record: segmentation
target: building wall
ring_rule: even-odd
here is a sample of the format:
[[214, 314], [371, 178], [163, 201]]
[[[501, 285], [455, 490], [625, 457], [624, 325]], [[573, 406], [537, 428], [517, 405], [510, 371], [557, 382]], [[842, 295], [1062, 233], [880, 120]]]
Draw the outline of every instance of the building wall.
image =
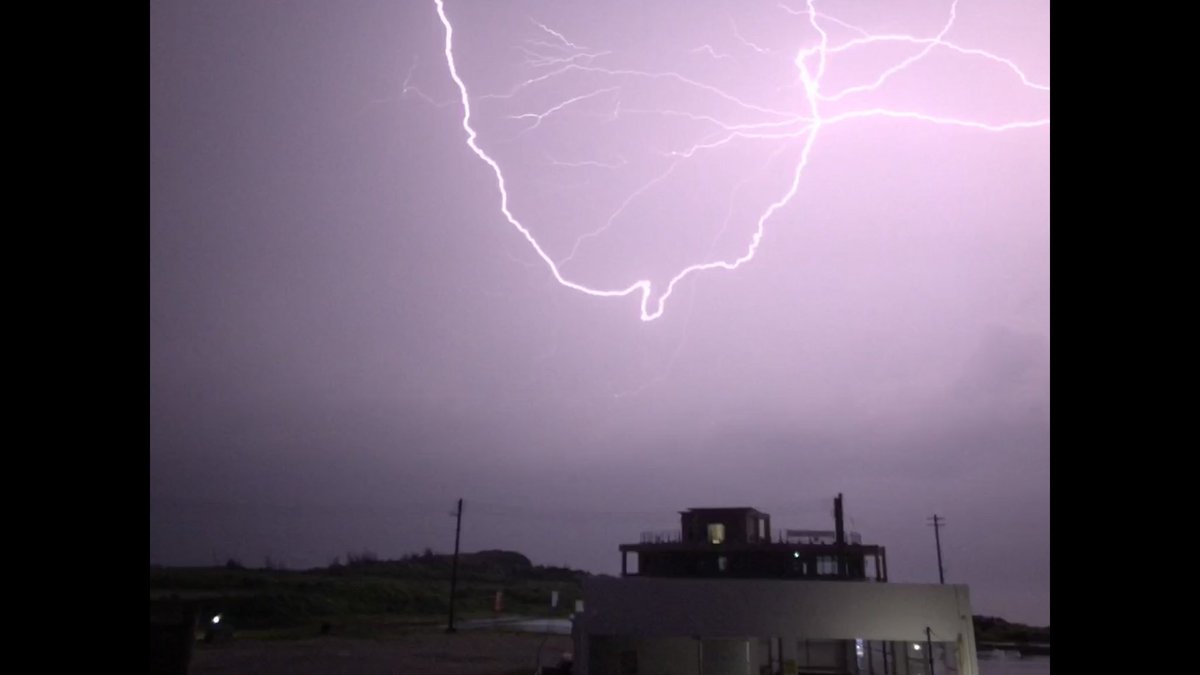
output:
[[649, 578], [594, 578], [585, 579], [584, 588], [587, 609], [583, 616], [594, 634], [746, 636], [751, 635], [799, 635], [814, 639], [876, 639], [924, 641], [926, 625], [944, 640], [955, 640], [958, 634], [972, 629], [969, 597], [966, 585], [898, 584], [789, 580]]
[[[593, 636], [586, 670], [578, 669], [590, 675], [754, 675], [767, 672], [812, 673], [855, 672], [868, 673], [868, 663], [864, 656], [861, 668], [855, 666], [854, 641], [824, 641], [800, 640], [780, 641], [762, 638], [714, 638], [704, 639], [696, 637], [655, 638], [640, 638], [628, 636]], [[894, 649], [899, 658], [889, 662], [888, 672], [892, 675], [927, 675], [925, 664], [920, 657], [905, 657], [905, 643], [896, 643]], [[871, 672], [882, 675], [884, 671], [879, 644], [874, 644], [875, 658]], [[952, 672], [944, 661], [938, 660], [938, 669], [942, 672]]]
[[[769, 550], [752, 549], [748, 550], [713, 545], [709, 550], [651, 550], [636, 552], [638, 575], [652, 577], [731, 577], [754, 578], [831, 578], [837, 576], [836, 553], [831, 550], [819, 555], [810, 553], [805, 548]], [[854, 547], [848, 547], [843, 554], [850, 579], [866, 579], [865, 555]], [[726, 560], [725, 569], [721, 569], [719, 561], [723, 556]], [[806, 551], [797, 558], [793, 552]]]
[[624, 675], [622, 666], [628, 667], [631, 662], [628, 655], [635, 652], [636, 673], [642, 674], [671, 675], [701, 675], [699, 669], [700, 658], [698, 641], [688, 637], [664, 638], [640, 638], [629, 636], [596, 636], [590, 640], [587, 672], [592, 675]]
[[639, 638], [624, 636], [597, 636], [592, 639], [588, 675], [627, 675], [635, 666], [637, 674], [666, 675], [758, 675], [760, 667], [767, 664], [766, 650], [757, 639], [732, 639], [728, 638], [702, 639], [691, 637], [661, 638]]
[[[787, 659], [796, 659], [799, 640], [885, 640], [900, 643], [926, 642], [925, 627], [932, 629], [934, 643], [953, 643], [957, 649], [959, 675], [978, 675], [968, 589], [958, 585], [890, 584], [847, 582], [741, 579], [674, 579], [638, 578], [588, 578], [584, 583], [587, 610], [577, 618], [577, 632], [586, 644], [621, 637], [642, 642], [649, 655], [659, 649], [655, 638], [673, 638], [672, 654], [695, 653], [697, 642], [728, 638], [744, 641], [750, 640], [752, 656], [759, 638], [782, 637]], [[606, 669], [609, 662], [608, 647], [598, 650], [582, 643], [577, 651], [592, 656], [585, 663]], [[752, 657], [751, 667], [753, 673], [762, 657]], [[620, 671], [582, 671], [588, 675]], [[640, 667], [638, 672], [661, 672]], [[905, 654], [902, 645], [896, 655]]]
[[766, 522], [764, 526], [765, 534], [769, 535], [769, 516], [751, 510], [731, 509], [701, 509], [681, 513], [681, 527], [683, 540], [687, 542], [708, 542], [708, 524], [720, 523], [724, 525], [726, 541], [734, 542], [753, 543], [760, 542], [758, 520], [762, 517]]
[[730, 639], [705, 639], [700, 641], [701, 667], [701, 675], [757, 675], [758, 664], [753, 662], [755, 654], [751, 647], [752, 640], [746, 639]]

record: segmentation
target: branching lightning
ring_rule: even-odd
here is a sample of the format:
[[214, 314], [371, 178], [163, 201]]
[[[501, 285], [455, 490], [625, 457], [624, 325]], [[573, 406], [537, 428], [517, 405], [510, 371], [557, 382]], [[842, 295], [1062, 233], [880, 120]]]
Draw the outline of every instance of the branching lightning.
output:
[[[801, 11], [782, 4], [777, 6], [792, 16], [806, 16], [815, 37], [807, 32], [795, 50], [795, 81], [802, 103], [797, 110], [754, 103], [721, 88], [674, 71], [642, 70], [598, 65], [611, 51], [591, 51], [537, 20], [530, 19], [546, 39], [526, 40], [522, 50], [529, 68], [551, 70], [534, 74], [503, 93], [473, 95], [461, 76], [455, 54], [454, 26], [447, 14], [444, 0], [433, 0], [445, 32], [444, 53], [449, 73], [458, 90], [463, 112], [461, 123], [469, 149], [492, 170], [499, 191], [501, 215], [518, 231], [560, 285], [586, 295], [605, 298], [638, 297], [641, 321], [659, 319], [680, 282], [691, 275], [716, 269], [734, 271], [752, 260], [760, 248], [768, 221], [794, 200], [817, 139], [825, 127], [870, 117], [903, 120], [996, 133], [1049, 126], [1049, 118], [995, 122], [941, 115], [914, 110], [869, 107], [829, 113], [827, 106], [880, 90], [887, 82], [940, 49], [965, 57], [985, 59], [1004, 67], [1028, 89], [1049, 93], [1049, 86], [1031, 81], [1015, 62], [984, 50], [962, 47], [945, 39], [954, 27], [959, 0], [951, 0], [946, 21], [932, 38], [900, 34], [876, 34], [817, 11], [812, 0]], [[651, 115], [707, 126], [711, 131], [689, 146], [662, 153], [671, 160], [666, 170], [640, 185], [594, 229], [577, 238], [573, 247], [556, 257], [510, 207], [509, 183], [499, 162], [480, 145], [479, 133], [473, 123], [474, 103], [489, 99], [509, 99], [532, 87], [573, 75], [598, 77], [616, 83], [569, 97], [539, 110], [506, 116], [510, 119], [530, 122], [520, 133], [533, 133], [550, 117], [567, 113], [582, 105], [611, 98], [612, 116]], [[570, 278], [564, 271], [586, 241], [604, 234], [624, 214], [630, 204], [652, 190], [681, 164], [699, 155], [740, 142], [758, 141], [800, 146], [785, 188], [758, 213], [750, 240], [740, 255], [703, 261], [681, 268], [659, 289], [646, 277], [621, 286], [597, 287]], [[726, 121], [719, 115], [660, 108], [622, 107], [621, 96], [624, 81], [666, 81], [702, 95], [714, 96], [736, 111], [758, 121]], [[827, 68], [834, 57], [865, 47], [887, 43], [919, 48], [917, 52], [892, 64], [870, 81], [829, 92], [825, 90]], [[556, 160], [543, 153], [549, 162], [557, 166], [618, 169], [626, 165], [626, 158]], [[779, 52], [747, 40], [730, 18], [734, 39], [745, 48], [766, 57], [779, 58]], [[707, 44], [689, 51], [724, 60], [733, 58]], [[829, 25], [851, 31], [856, 37], [835, 43], [830, 37]], [[728, 225], [732, 207], [721, 228]]]

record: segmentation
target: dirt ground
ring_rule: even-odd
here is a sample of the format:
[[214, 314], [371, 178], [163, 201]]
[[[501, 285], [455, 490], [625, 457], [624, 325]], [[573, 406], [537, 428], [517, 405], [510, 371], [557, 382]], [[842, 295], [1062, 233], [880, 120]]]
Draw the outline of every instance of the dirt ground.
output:
[[562, 654], [573, 650], [570, 636], [482, 631], [464, 631], [450, 635], [441, 631], [431, 630], [375, 639], [328, 636], [309, 639], [285, 640], [238, 640], [222, 644], [197, 644], [191, 660], [190, 674], [335, 675], [413, 674], [418, 675], [513, 675], [534, 673], [538, 664], [549, 666], [555, 665]]

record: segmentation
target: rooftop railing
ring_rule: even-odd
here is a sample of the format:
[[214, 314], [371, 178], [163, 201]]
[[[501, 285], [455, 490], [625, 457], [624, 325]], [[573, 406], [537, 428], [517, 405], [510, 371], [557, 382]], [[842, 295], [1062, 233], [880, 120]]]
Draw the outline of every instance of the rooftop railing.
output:
[[682, 542], [682, 532], [679, 530], [658, 530], [654, 531], [643, 531], [641, 534], [641, 544], [647, 544], [674, 543], [678, 543]]

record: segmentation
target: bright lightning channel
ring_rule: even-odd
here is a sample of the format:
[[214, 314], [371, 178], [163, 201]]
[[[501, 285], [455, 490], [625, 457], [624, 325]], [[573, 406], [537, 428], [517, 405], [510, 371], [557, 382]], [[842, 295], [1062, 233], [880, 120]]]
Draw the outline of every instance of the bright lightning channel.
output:
[[[944, 39], [954, 25], [959, 0], [952, 0], [947, 21], [932, 39], [908, 35], [875, 35], [815, 10], [813, 0], [808, 0], [806, 10], [794, 10], [781, 3], [778, 7], [793, 15], [806, 15], [820, 39], [815, 46], [799, 49], [794, 60], [807, 111], [776, 110], [749, 103], [716, 87], [675, 73], [603, 68], [593, 62], [610, 52], [586, 52], [559, 32], [535, 20], [530, 21], [556, 41], [526, 41], [532, 49], [522, 48], [530, 58], [526, 63], [532, 67], [556, 66], [555, 70], [525, 80], [504, 94], [488, 94], [476, 98], [510, 98], [526, 87], [572, 72], [597, 73], [612, 77], [665, 78], [716, 95], [746, 111], [772, 116], [770, 121], [751, 124], [728, 124], [710, 116], [670, 110], [619, 110], [623, 114], [646, 113], [683, 117], [715, 125], [721, 132], [687, 150], [671, 152], [677, 159], [666, 171], [632, 193], [599, 229], [582, 235], [565, 258], [555, 261], [528, 227], [511, 212], [506, 178], [498, 162], [478, 145], [478, 131], [472, 126], [472, 96], [458, 71], [454, 50], [454, 28], [446, 13], [445, 0], [433, 0], [445, 32], [444, 53], [449, 72], [458, 89], [463, 110], [462, 122], [468, 148], [493, 170], [500, 195], [500, 211], [509, 224], [521, 234], [560, 285], [590, 296], [606, 298], [639, 297], [640, 320], [647, 322], [660, 318], [678, 283], [695, 273], [718, 269], [732, 271], [751, 261], [761, 245], [767, 221], [794, 198], [815, 142], [823, 128], [850, 120], [874, 117], [915, 120], [938, 125], [964, 127], [989, 132], [1002, 132], [1050, 125], [1049, 118], [998, 124], [884, 108], [856, 110], [823, 117], [820, 104], [879, 89], [888, 79], [920, 61], [937, 48], [999, 62], [1013, 72], [1027, 88], [1049, 92], [1049, 86], [1032, 82], [1013, 61], [982, 50], [961, 47]], [[561, 268], [573, 258], [583, 240], [600, 235], [631, 202], [675, 169], [678, 162], [741, 139], [804, 140], [787, 189], [761, 212], [745, 252], [732, 260], [721, 259], [689, 265], [675, 274], [657, 296], [650, 280], [640, 279], [624, 287], [598, 288], [570, 280]], [[873, 82], [852, 86], [828, 95], [820, 90], [829, 56], [869, 44], [895, 42], [920, 45], [920, 51], [883, 71]], [[522, 133], [534, 130], [545, 118], [585, 99], [619, 91], [620, 87], [609, 87], [567, 99], [539, 113], [524, 113], [510, 118], [535, 120]], [[834, 46], [819, 19], [848, 28], [860, 36]], [[731, 22], [736, 40], [760, 54], [769, 52], [742, 36]], [[711, 46], [705, 45], [710, 55], [717, 56]], [[553, 50], [554, 54], [539, 52], [543, 48]]]

